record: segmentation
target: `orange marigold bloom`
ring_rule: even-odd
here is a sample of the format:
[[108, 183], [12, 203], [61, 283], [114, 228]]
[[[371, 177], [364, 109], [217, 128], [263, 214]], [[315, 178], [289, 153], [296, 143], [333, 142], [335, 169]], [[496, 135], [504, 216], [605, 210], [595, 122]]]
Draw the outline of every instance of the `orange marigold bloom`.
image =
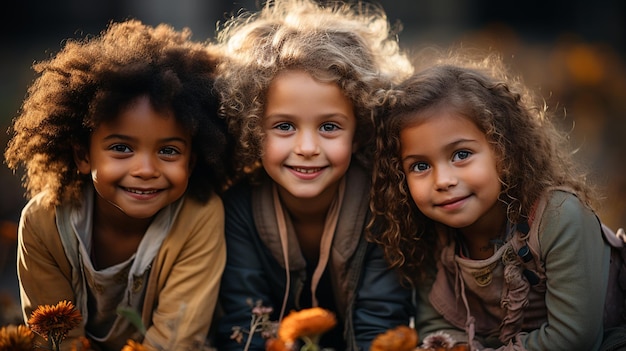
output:
[[0, 351], [31, 351], [33, 348], [33, 341], [34, 335], [28, 327], [24, 325], [7, 325], [7, 326], [0, 328]]
[[83, 336], [79, 336], [77, 339], [72, 342], [71, 349], [73, 351], [86, 351], [91, 350], [90, 340]]
[[291, 351], [291, 348], [287, 347], [284, 342], [280, 339], [276, 338], [268, 338], [265, 344], [265, 350], [268, 351]]
[[404, 325], [401, 325], [378, 335], [372, 342], [370, 350], [373, 351], [407, 351], [414, 350], [418, 343], [418, 334], [414, 329]]
[[128, 339], [126, 344], [122, 349], [121, 351], [148, 351], [146, 347], [142, 345], [142, 344], [130, 339]]
[[311, 336], [320, 335], [327, 331], [336, 325], [337, 322], [334, 313], [322, 308], [315, 307], [298, 311], [293, 311], [283, 319], [279, 326], [278, 333], [278, 337], [289, 347], [294, 341], [303, 336]]
[[28, 321], [28, 324], [32, 330], [46, 339], [52, 338], [58, 343], [66, 337], [68, 332], [76, 327], [80, 324], [82, 317], [79, 311], [75, 307], [71, 301], [62, 300], [56, 306], [45, 305], [39, 306], [31, 315]]

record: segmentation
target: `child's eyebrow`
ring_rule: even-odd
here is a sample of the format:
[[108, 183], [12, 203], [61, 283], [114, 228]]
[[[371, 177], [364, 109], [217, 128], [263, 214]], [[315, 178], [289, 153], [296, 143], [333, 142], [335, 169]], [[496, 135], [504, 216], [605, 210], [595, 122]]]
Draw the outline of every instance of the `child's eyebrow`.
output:
[[126, 135], [120, 134], [110, 134], [103, 138], [103, 141], [107, 141], [113, 139], [132, 140], [136, 139], [134, 138]]
[[[322, 120], [325, 119], [341, 118], [342, 119], [349, 119], [349, 116], [343, 113], [337, 112], [330, 112], [311, 116], [314, 118]], [[299, 116], [296, 114], [285, 112], [277, 112], [264, 115], [264, 119], [276, 118], [274, 119], [287, 118], [293, 118]]]
[[[445, 145], [444, 145], [443, 149], [447, 152], [454, 150], [460, 146], [460, 145], [472, 143], [476, 143], [478, 141], [474, 139], [462, 138], [459, 139], [455, 140]], [[421, 154], [417, 154], [412, 154], [402, 155], [401, 159], [403, 162], [410, 159], [416, 159], [423, 158], [426, 156]]]
[[453, 152], [460, 148], [465, 147], [469, 147], [473, 144], [477, 144], [479, 140], [473, 139], [464, 138], [460, 138], [451, 142], [444, 146], [444, 150], [446, 150], [446, 152]]
[[422, 155], [414, 154], [410, 154], [402, 157], [401, 160], [403, 163], [407, 161], [410, 161], [423, 158], [423, 156]]
[[170, 138], [165, 138], [158, 140], [163, 143], [174, 142], [179, 142], [185, 144], [185, 145], [188, 144], [188, 140], [184, 138], [178, 137], [168, 137]]
[[447, 145], [448, 148], [454, 148], [459, 146], [457, 145], [468, 143], [474, 143], [478, 141], [475, 139], [460, 138], [452, 142]]
[[[134, 141], [138, 139], [134, 137], [122, 134], [110, 134], [103, 138], [103, 141], [118, 140], [130, 141]], [[159, 139], [159, 142], [165, 143], [170, 142], [179, 142], [184, 144], [188, 144], [189, 143], [187, 139], [180, 137], [169, 137], [165, 138]]]

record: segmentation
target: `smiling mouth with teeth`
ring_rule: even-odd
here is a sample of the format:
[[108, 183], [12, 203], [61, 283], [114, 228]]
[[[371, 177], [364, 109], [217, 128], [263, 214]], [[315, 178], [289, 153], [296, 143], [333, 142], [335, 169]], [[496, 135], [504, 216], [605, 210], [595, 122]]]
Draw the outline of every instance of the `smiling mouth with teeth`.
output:
[[153, 194], [159, 191], [157, 190], [152, 190], [144, 191], [136, 189], [126, 188], [125, 187], [126, 191], [137, 194], [144, 195]]
[[303, 168], [293, 167], [294, 170], [301, 173], [309, 174], [317, 172], [321, 170], [323, 168]]

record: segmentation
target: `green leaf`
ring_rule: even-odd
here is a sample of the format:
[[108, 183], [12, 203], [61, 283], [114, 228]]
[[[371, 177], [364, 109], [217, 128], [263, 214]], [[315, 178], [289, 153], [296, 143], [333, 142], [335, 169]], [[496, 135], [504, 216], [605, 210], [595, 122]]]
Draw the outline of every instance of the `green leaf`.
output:
[[117, 312], [118, 314], [127, 319], [136, 327], [141, 334], [145, 336], [146, 332], [146, 328], [142, 321], [140, 314], [136, 311], [134, 309], [122, 307], [118, 307]]

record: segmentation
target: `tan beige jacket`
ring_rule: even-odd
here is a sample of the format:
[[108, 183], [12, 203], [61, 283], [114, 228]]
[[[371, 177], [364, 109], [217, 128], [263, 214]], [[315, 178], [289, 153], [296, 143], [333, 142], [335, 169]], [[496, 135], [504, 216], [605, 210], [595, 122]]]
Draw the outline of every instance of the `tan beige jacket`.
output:
[[[214, 195], [205, 205], [186, 198], [170, 232], [165, 239], [152, 265], [142, 313], [142, 320], [147, 329], [145, 345], [150, 346], [160, 346], [171, 350], [196, 350], [205, 339], [210, 326], [218, 295], [220, 280], [225, 264], [226, 255], [224, 237], [224, 213], [221, 199]], [[19, 225], [18, 267], [23, 314], [26, 322], [38, 305], [55, 305], [61, 300], [75, 301], [75, 293], [72, 281], [76, 279], [76, 275], [65, 253], [57, 228], [55, 210], [43, 208], [39, 197], [35, 197], [24, 208]], [[64, 350], [68, 350], [77, 337], [85, 335], [84, 320], [82, 325], [72, 331], [62, 345]], [[178, 327], [173, 331], [169, 326], [174, 318], [180, 317], [180, 309], [182, 302], [186, 305], [183, 318], [179, 318]]]

